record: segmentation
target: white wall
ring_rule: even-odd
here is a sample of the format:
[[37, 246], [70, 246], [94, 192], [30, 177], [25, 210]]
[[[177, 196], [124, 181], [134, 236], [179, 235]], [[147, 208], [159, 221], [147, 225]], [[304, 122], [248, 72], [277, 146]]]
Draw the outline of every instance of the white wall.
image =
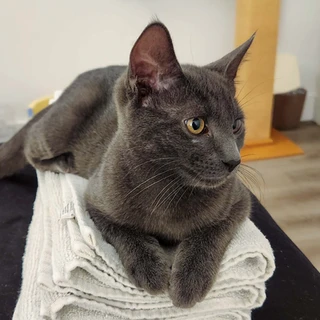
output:
[[297, 56], [300, 70], [301, 80], [301, 84], [308, 92], [302, 119], [305, 120], [310, 120], [314, 118], [314, 111], [316, 107], [319, 108], [320, 94], [320, 6], [320, 0], [282, 0], [280, 18], [278, 45], [278, 52], [285, 53], [290, 53]]
[[[110, 64], [127, 63], [130, 50], [134, 42], [145, 26], [155, 14], [168, 26], [173, 38], [178, 58], [183, 62], [192, 62], [198, 64], [205, 64], [218, 58], [233, 48], [235, 21], [235, 0], [73, 0], [25, 0], [2, 1], [0, 17], [0, 121], [5, 118], [8, 122], [25, 118], [27, 106], [33, 99], [49, 94], [56, 89], [63, 88], [71, 82], [77, 74], [89, 69]], [[308, 94], [303, 119], [313, 118], [314, 107], [320, 99], [320, 0], [282, 0], [278, 52], [294, 53], [298, 58], [303, 86], [308, 90]]]
[[90, 69], [111, 64], [127, 64], [131, 47], [142, 30], [155, 14], [165, 23], [171, 32], [175, 46], [177, 55], [181, 62], [190, 62], [201, 64], [212, 62], [233, 48], [235, 21], [235, 0], [173, 0], [90, 0], [28, 0], [30, 1], [18, 0], [14, 1], [2, 1], [0, 24], [0, 119], [5, 117], [9, 121], [25, 117], [28, 103], [38, 97], [52, 93], [53, 90], [63, 88], [71, 82], [77, 74]]

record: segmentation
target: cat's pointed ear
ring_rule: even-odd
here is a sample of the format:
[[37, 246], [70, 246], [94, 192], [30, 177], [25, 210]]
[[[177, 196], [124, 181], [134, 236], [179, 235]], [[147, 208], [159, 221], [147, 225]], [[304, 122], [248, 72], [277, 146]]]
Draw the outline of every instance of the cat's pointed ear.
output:
[[253, 41], [255, 36], [255, 32], [248, 40], [238, 47], [217, 61], [208, 65], [204, 67], [207, 68], [213, 71], [219, 72], [220, 73], [228, 79], [233, 81], [235, 78], [237, 74], [238, 69]]
[[164, 88], [168, 88], [175, 80], [182, 76], [182, 71], [176, 57], [170, 35], [166, 27], [161, 22], [156, 22], [147, 26], [136, 42], [130, 54], [129, 74], [130, 80], [134, 81], [138, 88], [147, 88], [152, 90], [160, 90]]

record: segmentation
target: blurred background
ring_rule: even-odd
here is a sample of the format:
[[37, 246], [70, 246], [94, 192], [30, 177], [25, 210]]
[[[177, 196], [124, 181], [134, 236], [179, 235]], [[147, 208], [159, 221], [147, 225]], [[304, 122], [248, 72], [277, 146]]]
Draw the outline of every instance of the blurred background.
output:
[[19, 1], [2, 1], [0, 25], [1, 52], [0, 71], [0, 141], [5, 141], [29, 119], [35, 104], [27, 112], [31, 102], [42, 97], [51, 96], [57, 90], [63, 89], [80, 73], [90, 69], [115, 64], [126, 64], [133, 44], [147, 23], [156, 15], [170, 30], [178, 59], [181, 63], [207, 64], [219, 58], [247, 39], [256, 30], [257, 36], [247, 62], [240, 71], [237, 97], [245, 111], [248, 123], [248, 136], [243, 154], [244, 163], [254, 169], [244, 169], [247, 182], [278, 223], [315, 265], [320, 270], [320, 127], [320, 13], [320, 0], [202, 0], [192, 1], [174, 0], [95, 0], [91, 1], [77, 0], [62, 1], [35, 0]]

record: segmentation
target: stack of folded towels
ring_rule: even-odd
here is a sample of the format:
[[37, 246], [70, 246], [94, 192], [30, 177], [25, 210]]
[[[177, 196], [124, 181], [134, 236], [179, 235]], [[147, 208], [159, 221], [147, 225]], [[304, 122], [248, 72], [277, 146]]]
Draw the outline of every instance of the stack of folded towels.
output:
[[262, 305], [265, 299], [265, 282], [273, 273], [275, 267], [273, 254], [269, 242], [250, 220], [245, 221], [234, 236], [225, 254], [216, 282], [204, 301], [189, 309], [175, 308], [167, 294], [153, 296], [131, 284], [126, 275], [124, 269], [114, 248], [103, 240], [85, 209], [84, 194], [87, 184], [87, 180], [71, 175], [38, 172], [39, 186], [35, 203], [33, 218], [29, 231], [23, 265], [23, 279], [21, 293], [12, 319], [32, 320], [45, 319], [93, 319], [98, 320], [102, 319], [119, 320], [124, 319], [147, 320], [164, 319], [197, 319], [238, 320], [251, 319], [251, 310]]

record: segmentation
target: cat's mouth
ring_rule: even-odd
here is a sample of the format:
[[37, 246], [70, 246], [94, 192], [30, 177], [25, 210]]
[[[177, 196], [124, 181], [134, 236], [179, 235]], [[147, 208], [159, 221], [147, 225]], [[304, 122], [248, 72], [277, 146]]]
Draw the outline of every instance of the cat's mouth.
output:
[[199, 187], [208, 188], [216, 188], [224, 184], [228, 179], [230, 175], [228, 175], [226, 176], [216, 177], [212, 178], [204, 177], [198, 178], [199, 180], [198, 185]]

